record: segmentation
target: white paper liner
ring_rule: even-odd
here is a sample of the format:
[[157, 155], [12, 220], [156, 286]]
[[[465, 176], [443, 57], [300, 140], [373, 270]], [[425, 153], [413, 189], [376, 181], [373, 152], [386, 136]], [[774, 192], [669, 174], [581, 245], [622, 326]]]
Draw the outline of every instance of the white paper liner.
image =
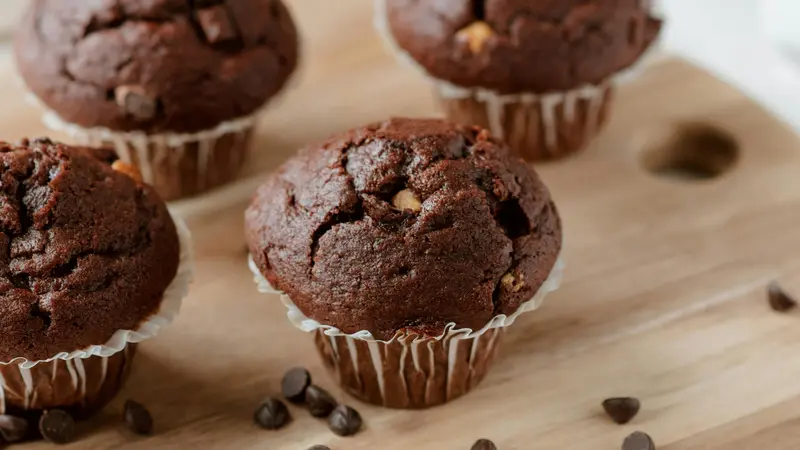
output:
[[194, 273], [193, 251], [191, 234], [183, 219], [172, 214], [180, 242], [180, 263], [175, 277], [165, 291], [159, 310], [142, 323], [134, 330], [118, 330], [105, 344], [89, 346], [83, 349], [70, 352], [63, 352], [45, 360], [31, 361], [21, 357], [15, 358], [8, 362], [2, 362], [0, 365], [18, 364], [21, 370], [28, 370], [39, 364], [51, 362], [57, 360], [69, 360], [84, 359], [96, 356], [107, 358], [125, 349], [129, 343], [138, 343], [155, 336], [166, 326], [172, 322], [179, 313], [183, 300], [186, 296]]
[[[96, 364], [81, 358], [48, 361], [29, 368], [18, 366], [0, 366], [0, 414], [6, 414], [10, 408], [20, 408], [24, 410], [38, 410], [74, 406], [78, 404], [95, 408], [102, 406], [103, 395], [114, 394], [122, 387], [120, 377], [127, 373], [135, 353], [132, 345], [126, 345], [121, 351], [107, 357], [95, 356]], [[64, 376], [65, 369], [69, 377], [69, 384], [64, 384], [58, 380]], [[118, 361], [110, 362], [110, 358], [117, 358]]]
[[[446, 337], [457, 337], [461, 339], [470, 339], [481, 335], [491, 329], [509, 327], [520, 314], [534, 310], [540, 307], [546, 295], [558, 289], [562, 280], [564, 265], [565, 265], [560, 254], [548, 277], [540, 287], [533, 298], [521, 304], [517, 311], [510, 315], [501, 314], [494, 317], [482, 328], [478, 330], [473, 330], [469, 328], [457, 328], [456, 324], [452, 322], [446, 325], [443, 332], [438, 337], [416, 337], [414, 341], [438, 341]], [[261, 273], [250, 255], [249, 260], [249, 266], [252, 272], [259, 292], [267, 294], [279, 293], [283, 304], [287, 307], [287, 315], [292, 324], [302, 331], [310, 332], [321, 330], [328, 336], [342, 336], [365, 341], [383, 343], [389, 343], [402, 338], [397, 336], [388, 341], [377, 339], [367, 330], [363, 330], [353, 333], [345, 333], [333, 326], [323, 324], [306, 316], [292, 301], [287, 295], [274, 289]]]
[[[509, 103], [532, 99], [541, 99], [543, 104], [554, 104], [571, 92], [588, 92], [594, 90], [598, 90], [598, 86], [588, 83], [565, 92], [531, 93], [499, 94], [491, 90], [482, 88], [470, 88], [459, 86], [444, 80], [434, 77], [396, 42], [390, 30], [386, 5], [386, 0], [374, 0], [374, 24], [386, 45], [393, 54], [414, 68], [425, 78], [436, 87], [437, 92], [445, 98], [458, 99], [475, 97], [479, 99], [491, 98], [494, 102]], [[626, 83], [637, 78], [659, 47], [659, 41], [656, 41], [642, 54], [637, 62], [631, 66], [618, 72], [605, 81], [601, 85], [607, 84], [618, 85]], [[643, 8], [649, 8], [649, 15], [654, 18], [662, 18], [663, 16], [657, 0], [640, 0]]]
[[[321, 344], [333, 354], [333, 359], [326, 362], [336, 375], [341, 386], [354, 395], [364, 400], [394, 408], [422, 408], [438, 405], [452, 400], [465, 394], [481, 380], [488, 369], [488, 360], [494, 353], [499, 334], [512, 324], [520, 314], [537, 309], [542, 303], [546, 295], [558, 288], [562, 278], [564, 264], [560, 254], [550, 274], [531, 300], [524, 303], [511, 315], [497, 315], [478, 331], [467, 328], [457, 328], [455, 323], [448, 323], [438, 337], [424, 337], [416, 335], [396, 335], [389, 341], [377, 339], [366, 329], [348, 335], [335, 327], [323, 324], [306, 316], [294, 304], [288, 296], [274, 289], [262, 274], [250, 255], [249, 264], [260, 293], [278, 293], [287, 309], [287, 315], [292, 324], [301, 330], [319, 334], [328, 339]], [[412, 391], [411, 382], [406, 379], [406, 363], [409, 355], [414, 368], [413, 373], [423, 377], [423, 401]], [[436, 384], [444, 377], [437, 373], [434, 345], [444, 345], [447, 353], [447, 367], [443, 387]], [[388, 361], [385, 350], [390, 346], [402, 347], [398, 365], [396, 360]], [[363, 348], [365, 343], [370, 360], [365, 367], [359, 363], [359, 347]], [[469, 346], [469, 357], [460, 359], [458, 351]], [[377, 385], [378, 399], [370, 392], [370, 384]], [[350, 358], [342, 358], [345, 349]], [[324, 353], [318, 341], [318, 349]], [[482, 345], [486, 347], [479, 352]]]
[[[221, 123], [212, 129], [191, 133], [170, 133], [148, 134], [142, 131], [119, 132], [103, 127], [85, 128], [65, 121], [53, 111], [42, 105], [45, 111], [42, 120], [45, 125], [52, 130], [65, 133], [80, 144], [96, 147], [112, 143], [119, 158], [123, 161], [131, 164], [135, 162], [141, 173], [144, 181], [149, 184], [156, 184], [153, 163], [168, 161], [176, 168], [180, 167], [187, 146], [197, 144], [198, 178], [198, 190], [204, 190], [210, 167], [215, 156], [214, 151], [219, 139], [231, 133], [243, 141], [255, 125], [263, 108], [249, 115]], [[154, 148], [154, 157], [149, 156]]]
[[[478, 90], [474, 92], [476, 99], [485, 106], [489, 129], [492, 135], [500, 139], [506, 139], [506, 131], [504, 125], [507, 105], [520, 103], [528, 105], [537, 105], [541, 116], [541, 131], [544, 135], [544, 142], [549, 154], [558, 154], [559, 122], [558, 110], [563, 111], [563, 120], [572, 124], [577, 118], [579, 105], [582, 100], [588, 102], [588, 108], [586, 112], [583, 135], [590, 138], [596, 135], [601, 125], [601, 115], [604, 103], [609, 91], [613, 88], [613, 82], [607, 82], [598, 86], [586, 85], [574, 90], [544, 94], [535, 94], [525, 93], [512, 96], [506, 95], [496, 95], [490, 91]], [[440, 90], [439, 94], [444, 98], [461, 98], [459, 97], [448, 97], [447, 93]]]

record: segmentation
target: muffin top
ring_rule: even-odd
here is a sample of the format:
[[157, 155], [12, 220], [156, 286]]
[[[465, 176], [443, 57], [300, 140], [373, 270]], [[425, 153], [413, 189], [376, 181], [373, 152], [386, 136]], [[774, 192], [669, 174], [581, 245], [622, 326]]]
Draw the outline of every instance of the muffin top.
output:
[[279, 91], [295, 68], [298, 55], [298, 38], [291, 16], [281, 0], [33, 0], [15, 38], [15, 51], [18, 68], [29, 89], [48, 107], [66, 121], [85, 127], [105, 127], [118, 131], [142, 130], [150, 133], [167, 132], [195, 132], [216, 127], [219, 123], [251, 114]]
[[532, 298], [551, 272], [561, 248], [561, 223], [548, 191], [531, 167], [509, 154], [506, 147], [478, 128], [459, 126], [438, 120], [393, 119], [341, 134], [318, 146], [307, 147], [268, 178], [246, 212], [246, 230], [249, 247], [258, 268], [275, 288], [283, 290], [308, 317], [350, 333], [368, 329], [377, 338], [389, 340], [398, 332], [414, 332], [425, 335], [439, 335], [450, 321], [461, 327], [480, 329], [496, 315], [514, 313], [522, 303]]
[[572, 89], [587, 83], [598, 84], [617, 72], [633, 64], [655, 40], [661, 28], [661, 21], [651, 17], [647, 0], [472, 0], [385, 0], [389, 32], [396, 44], [433, 77], [462, 87], [487, 89], [502, 94], [527, 92], [540, 93]]
[[180, 253], [179, 242], [175, 226], [165, 206], [152, 189], [113, 169], [86, 149], [68, 147], [45, 139], [13, 145], [0, 141], [0, 363], [21, 357], [31, 360], [47, 359], [61, 352], [68, 352], [106, 343], [118, 329], [136, 329], [139, 323], [158, 310], [165, 290], [176, 275]]

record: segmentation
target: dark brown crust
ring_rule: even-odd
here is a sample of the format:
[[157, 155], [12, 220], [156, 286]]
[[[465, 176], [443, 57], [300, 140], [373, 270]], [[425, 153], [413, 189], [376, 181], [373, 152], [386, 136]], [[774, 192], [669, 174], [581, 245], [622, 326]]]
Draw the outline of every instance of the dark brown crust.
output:
[[[390, 31], [396, 43], [434, 77], [462, 87], [480, 87], [504, 94], [527, 92], [539, 93], [568, 90], [587, 83], [597, 84], [634, 63], [655, 40], [660, 31], [661, 21], [648, 16], [640, 0], [456, 0], [444, 2], [437, 0], [385, 0]], [[471, 52], [465, 39], [456, 36], [458, 32], [478, 20], [486, 22], [495, 31], [480, 52]]]
[[105, 127], [119, 131], [143, 130], [149, 133], [166, 132], [193, 132], [213, 128], [221, 122], [253, 113], [279, 91], [295, 68], [298, 55], [297, 33], [289, 12], [280, 0], [123, 0], [100, 2], [81, 0], [34, 0], [19, 28], [15, 41], [16, 60], [23, 79], [34, 94], [66, 121], [86, 127]]
[[[495, 314], [510, 314], [535, 294], [554, 266], [562, 243], [560, 221], [548, 192], [532, 168], [510, 155], [505, 147], [477, 128], [458, 126], [439, 120], [394, 119], [336, 136], [320, 146], [310, 146], [275, 172], [257, 193], [245, 217], [250, 250], [260, 270], [275, 287], [285, 292], [306, 315], [324, 324], [337, 327], [348, 333], [367, 329], [377, 337], [388, 340], [399, 331], [411, 330], [425, 334], [439, 334], [446, 323], [455, 322], [459, 327], [482, 328]], [[389, 202], [397, 192], [408, 189], [423, 203], [418, 213], [394, 209]], [[525, 282], [514, 290], [500, 281], [508, 273]]]
[[0, 363], [21, 357], [31, 360], [47, 359], [61, 352], [69, 352], [93, 345], [103, 345], [118, 330], [135, 328], [159, 307], [164, 292], [175, 276], [179, 262], [180, 248], [175, 226], [163, 202], [149, 186], [141, 185], [97, 159], [88, 151], [41, 140], [14, 145], [0, 142]]

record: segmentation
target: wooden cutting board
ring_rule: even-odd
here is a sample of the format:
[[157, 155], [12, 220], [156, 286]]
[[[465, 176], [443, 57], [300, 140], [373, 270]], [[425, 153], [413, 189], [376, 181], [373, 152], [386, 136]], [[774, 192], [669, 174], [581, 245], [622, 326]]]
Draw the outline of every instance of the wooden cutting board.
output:
[[[510, 329], [502, 357], [479, 389], [450, 405], [425, 411], [388, 410], [361, 404], [341, 392], [320, 366], [310, 337], [291, 327], [277, 298], [257, 294], [246, 264], [241, 214], [259, 178], [303, 144], [334, 132], [391, 115], [435, 115], [427, 85], [411, 70], [394, 62], [371, 31], [371, 11], [367, 0], [295, 0], [290, 2], [304, 32], [305, 61], [295, 87], [262, 122], [256, 154], [240, 183], [206, 197], [175, 205], [188, 219], [197, 240], [197, 279], [179, 320], [160, 337], [143, 345], [126, 391], [95, 420], [82, 426], [82, 438], [71, 448], [178, 449], [303, 449], [323, 443], [335, 450], [414, 449], [468, 449], [480, 436], [493, 439], [501, 450], [556, 449], [618, 449], [624, 436], [637, 429], [651, 433], [660, 450], [719, 449], [799, 449], [800, 441], [800, 313], [776, 314], [766, 304], [766, 286], [775, 279], [800, 296], [800, 141], [788, 129], [739, 92], [683, 62], [668, 60], [652, 66], [641, 78], [621, 89], [616, 114], [607, 131], [588, 151], [574, 158], [539, 168], [557, 200], [565, 224], [567, 273], [562, 289], [549, 297], [542, 309], [524, 316]], [[262, 397], [279, 394], [279, 380], [287, 367], [308, 365], [319, 383], [362, 411], [367, 429], [354, 438], [339, 438], [301, 409], [293, 408], [294, 423], [282, 432], [261, 431], [252, 424], [252, 412]], [[2, 55], [0, 65], [0, 136], [9, 140], [46, 133], [14, 83], [9, 55]], [[129, 436], [118, 419], [121, 402], [131, 397], [149, 406], [156, 420], [158, 435], [144, 439]], [[599, 402], [610, 396], [638, 396], [643, 409], [630, 425], [615, 425], [603, 415]], [[27, 448], [51, 448], [42, 443]]]

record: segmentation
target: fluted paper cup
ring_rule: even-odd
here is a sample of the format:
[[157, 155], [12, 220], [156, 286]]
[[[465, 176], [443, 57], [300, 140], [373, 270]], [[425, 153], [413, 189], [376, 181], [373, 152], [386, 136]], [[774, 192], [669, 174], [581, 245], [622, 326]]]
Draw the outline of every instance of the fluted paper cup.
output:
[[[611, 76], [599, 84], [585, 84], [569, 90], [541, 93], [523, 92], [511, 94], [502, 94], [482, 88], [467, 88], [433, 77], [396, 42], [389, 27], [386, 4], [387, 0], [375, 0], [375, 26], [394, 55], [412, 66], [433, 85], [435, 97], [449, 120], [468, 125], [478, 125], [491, 131], [494, 136], [506, 141], [518, 155], [531, 162], [558, 159], [574, 153], [586, 147], [603, 129], [611, 114], [615, 87], [634, 79], [641, 73], [641, 69], [652, 56], [657, 43], [651, 46], [636, 64]], [[662, 18], [658, 4], [652, 0], [640, 0], [643, 8], [654, 18]]]
[[141, 131], [119, 132], [100, 127], [86, 128], [66, 122], [54, 112], [48, 110], [42, 120], [48, 128], [68, 135], [79, 144], [92, 147], [104, 147], [113, 148], [120, 159], [138, 168], [145, 182], [153, 186], [162, 198], [169, 201], [196, 195], [220, 186], [234, 180], [243, 166], [248, 153], [250, 142], [259, 113], [221, 123], [215, 128], [195, 133], [172, 133], [150, 134]]
[[249, 264], [260, 292], [269, 294], [278, 293], [287, 310], [288, 319], [300, 330], [313, 333], [316, 345], [325, 365], [344, 389], [352, 395], [367, 402], [391, 408], [427, 408], [451, 401], [465, 394], [478, 385], [488, 371], [499, 347], [505, 329], [513, 324], [520, 314], [537, 309], [542, 303], [546, 295], [559, 287], [564, 265], [560, 257], [548, 277], [531, 300], [522, 304], [514, 314], [496, 316], [480, 329], [458, 328], [455, 323], [448, 324], [439, 336], [432, 337], [409, 333], [398, 333], [389, 341], [377, 339], [367, 329], [348, 334], [335, 327], [320, 323], [304, 315], [288, 296], [273, 289], [250, 257]]
[[136, 352], [136, 344], [155, 336], [177, 316], [193, 276], [193, 253], [190, 233], [183, 220], [173, 215], [180, 242], [181, 254], [177, 274], [164, 293], [160, 308], [133, 330], [119, 330], [106, 342], [70, 352], [63, 352], [44, 360], [32, 361], [21, 357], [0, 363], [0, 414], [27, 416], [35, 415], [44, 410], [57, 408], [66, 410], [78, 417], [85, 417], [105, 406], [123, 386], [129, 372], [131, 363]]

